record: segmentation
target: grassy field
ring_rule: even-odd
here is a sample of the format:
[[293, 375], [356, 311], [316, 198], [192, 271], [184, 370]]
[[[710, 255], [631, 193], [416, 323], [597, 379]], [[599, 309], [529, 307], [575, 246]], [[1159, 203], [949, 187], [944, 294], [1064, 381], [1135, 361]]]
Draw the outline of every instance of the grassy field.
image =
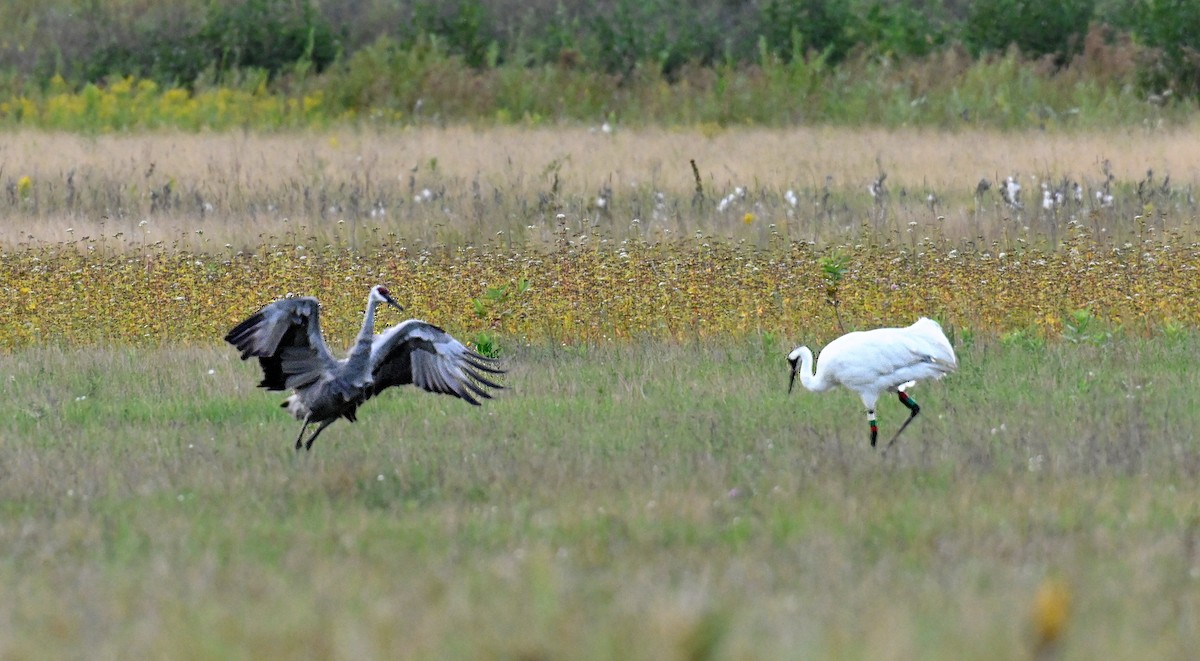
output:
[[[78, 136], [16, 131], [0, 147], [0, 388], [9, 406], [0, 419], [0, 658], [420, 658], [572, 659], [859, 658], [1188, 658], [1200, 645], [1200, 412], [1192, 405], [1199, 339], [1196, 132], [1037, 133], [738, 129], [634, 130], [421, 128], [383, 131]], [[289, 293], [316, 295], [335, 351], [353, 335], [368, 286], [386, 283], [411, 313], [502, 355], [510, 388], [480, 409], [418, 392], [392, 392], [366, 405], [359, 424], [337, 423], [307, 455], [290, 450], [299, 426], [277, 407], [282, 396], [254, 389], [260, 376], [217, 338], [260, 305]], [[848, 392], [786, 394], [786, 352], [801, 341], [820, 346], [845, 330], [909, 321], [935, 315], [955, 341], [962, 370], [914, 392], [924, 411], [887, 457], [871, 449], [860, 401]], [[1084, 199], [1042, 209], [1042, 190], [1075, 182]], [[894, 398], [880, 403], [879, 424], [886, 439], [908, 414]], [[1009, 175], [1021, 180], [1023, 203], [1005, 203], [996, 186]], [[883, 195], [866, 188], [886, 173]]]
[[[1020, 658], [1032, 653], [1065, 606], [1067, 620], [1052, 648], [1064, 658], [1186, 658], [1200, 646], [1200, 511], [1195, 484], [1200, 468], [1193, 371], [1200, 335], [1185, 333], [1150, 340], [1120, 336], [1106, 343], [1031, 345], [980, 338], [959, 349], [961, 372], [914, 391], [924, 411], [886, 458], [870, 449], [858, 399], [847, 392], [785, 394], [788, 341], [754, 336], [728, 342], [510, 346], [505, 356], [511, 389], [480, 409], [412, 391], [394, 392], [367, 405], [358, 424], [337, 423], [307, 455], [290, 450], [297, 426], [275, 407], [280, 396], [255, 390], [256, 372], [226, 347], [27, 349], [0, 356], [0, 387], [10, 407], [0, 421], [1, 546], [0, 655], [6, 658], [499, 658], [503, 659], [910, 658]], [[907, 413], [890, 399], [879, 407], [882, 433], [889, 434]]]

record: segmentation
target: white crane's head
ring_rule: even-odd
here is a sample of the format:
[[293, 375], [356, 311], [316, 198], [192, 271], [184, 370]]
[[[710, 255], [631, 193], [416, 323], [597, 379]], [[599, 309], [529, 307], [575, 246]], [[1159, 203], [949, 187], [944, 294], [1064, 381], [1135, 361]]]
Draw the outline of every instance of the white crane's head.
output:
[[392, 297], [388, 289], [381, 285], [376, 285], [370, 290], [369, 301], [376, 303], [386, 303], [402, 311], [403, 307]]
[[802, 355], [807, 348], [802, 346], [796, 348], [788, 355], [787, 359], [790, 365], [790, 375], [788, 391], [789, 395], [792, 391]]

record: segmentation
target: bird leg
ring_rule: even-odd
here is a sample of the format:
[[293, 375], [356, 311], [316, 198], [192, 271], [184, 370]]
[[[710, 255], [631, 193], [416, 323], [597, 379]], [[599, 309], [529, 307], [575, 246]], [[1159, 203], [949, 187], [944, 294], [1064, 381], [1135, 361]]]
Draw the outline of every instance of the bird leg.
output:
[[900, 402], [906, 406], [910, 411], [910, 416], [901, 426], [884, 449], [885, 453], [893, 445], [901, 433], [917, 415], [920, 411], [920, 408], [914, 399], [901, 390], [898, 394]]
[[310, 450], [313, 443], [317, 437], [322, 431], [336, 420], [336, 417], [322, 422], [312, 436], [308, 440], [304, 447], [306, 451]]
[[875, 410], [868, 410], [867, 414], [870, 430], [870, 445], [875, 448], [878, 434], [878, 430], [875, 417]]
[[301, 449], [302, 445], [302, 439], [305, 432], [310, 422], [309, 418], [306, 415], [304, 423], [300, 432], [295, 442], [295, 448], [297, 451]]

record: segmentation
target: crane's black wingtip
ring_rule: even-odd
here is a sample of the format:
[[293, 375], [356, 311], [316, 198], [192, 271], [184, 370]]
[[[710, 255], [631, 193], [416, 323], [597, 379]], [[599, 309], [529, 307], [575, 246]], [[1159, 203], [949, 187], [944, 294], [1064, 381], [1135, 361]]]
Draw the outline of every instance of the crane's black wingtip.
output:
[[497, 366], [500, 360], [484, 356], [474, 351], [468, 350], [466, 359], [466, 363], [477, 369], [493, 374], [503, 374], [507, 371]]
[[263, 313], [260, 311], [253, 314], [238, 324], [227, 333], [224, 338], [226, 342], [234, 343], [243, 336], [249, 333], [263, 318]]
[[504, 389], [504, 386], [495, 382], [472, 370], [468, 369], [466, 371], [471, 380], [475, 381], [485, 386], [495, 389]]

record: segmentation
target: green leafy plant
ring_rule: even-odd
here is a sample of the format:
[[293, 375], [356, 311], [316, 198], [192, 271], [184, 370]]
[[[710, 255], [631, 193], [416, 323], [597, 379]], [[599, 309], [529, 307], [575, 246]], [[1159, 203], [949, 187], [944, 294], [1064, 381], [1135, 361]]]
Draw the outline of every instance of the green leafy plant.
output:
[[[502, 326], [505, 321], [511, 317], [514, 311], [514, 298], [524, 294], [530, 289], [530, 281], [526, 278], [519, 278], [513, 286], [503, 285], [486, 288], [483, 296], [472, 299], [472, 306], [478, 319], [489, 321], [493, 327]], [[472, 340], [478, 352], [487, 357], [498, 357], [502, 351], [497, 333], [486, 331], [479, 331]]]
[[507, 286], [491, 287], [486, 289], [483, 297], [473, 299], [472, 303], [477, 316], [482, 319], [487, 318], [491, 309], [497, 304], [502, 302], [507, 298], [508, 294]]
[[834, 251], [830, 254], [820, 258], [818, 262], [822, 275], [826, 282], [826, 301], [833, 306], [840, 331], [844, 333], [845, 329], [840, 314], [840, 286], [845, 274], [848, 270], [849, 260], [848, 256], [838, 251]]
[[472, 300], [473, 307], [477, 316], [481, 319], [495, 318], [493, 320], [502, 320], [511, 314], [512, 293], [515, 289], [517, 295], [522, 295], [530, 289], [530, 281], [526, 278], [519, 278], [515, 284], [515, 288], [511, 288], [507, 285], [486, 288], [483, 296]]
[[499, 358], [503, 352], [497, 335], [487, 331], [480, 331], [473, 336], [470, 340], [476, 351], [482, 356], [490, 358]]
[[1101, 345], [1111, 341], [1113, 335], [1110, 329], [1103, 325], [1088, 308], [1081, 308], [1069, 312], [1063, 320], [1063, 338], [1069, 342], [1076, 344], [1087, 343], [1097, 345]]
[[1038, 332], [1036, 328], [1026, 327], [1005, 333], [1001, 338], [1001, 343], [1007, 346], [1011, 346], [1023, 348], [1028, 350], [1039, 351], [1045, 348], [1045, 338]]
[[1166, 337], [1172, 340], [1178, 340], [1186, 336], [1188, 332], [1188, 327], [1184, 324], [1173, 318], [1168, 318], [1162, 322], [1160, 329], [1161, 333]]

